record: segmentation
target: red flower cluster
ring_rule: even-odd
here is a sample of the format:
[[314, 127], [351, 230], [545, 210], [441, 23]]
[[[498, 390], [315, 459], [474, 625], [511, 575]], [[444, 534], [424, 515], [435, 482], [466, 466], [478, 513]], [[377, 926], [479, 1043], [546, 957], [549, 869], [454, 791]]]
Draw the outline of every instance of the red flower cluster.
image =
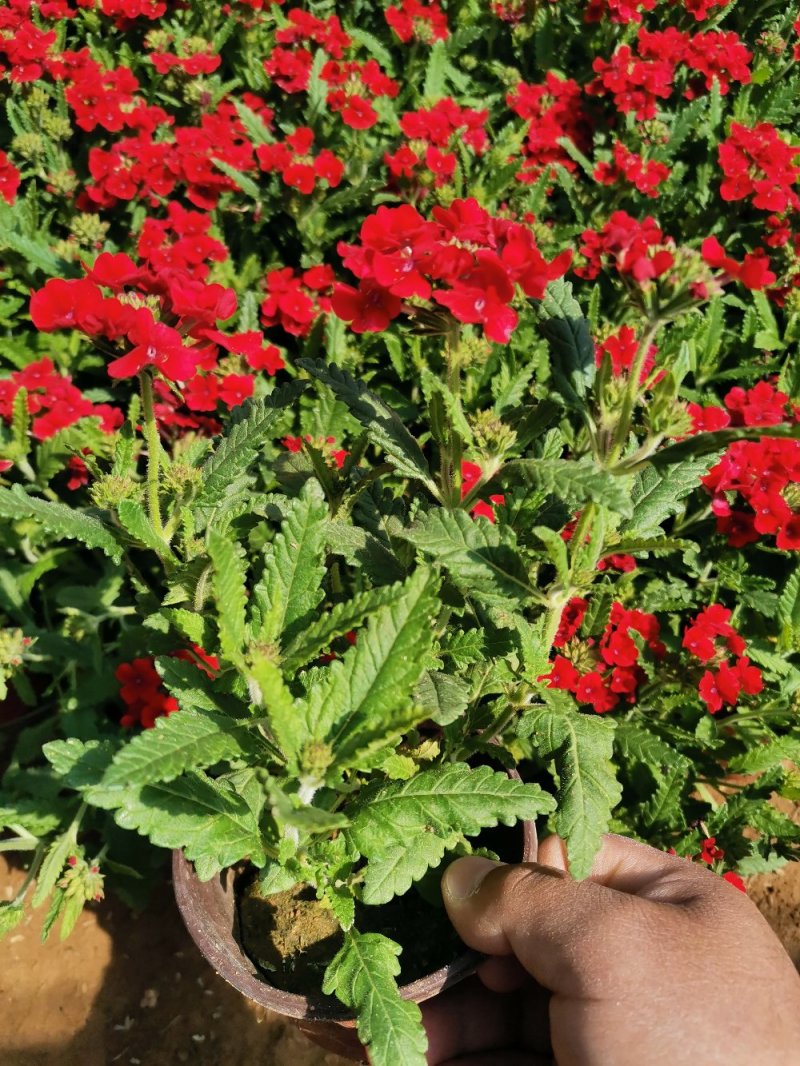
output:
[[[479, 465], [470, 461], [462, 460], [461, 467], [461, 495], [463, 500], [483, 477], [483, 471]], [[479, 500], [470, 509], [470, 514], [474, 517], [482, 516], [492, 523], [495, 522], [494, 506], [505, 504], [505, 497], [502, 493], [489, 496], [488, 500]]]
[[[120, 720], [120, 726], [131, 728], [137, 725], [147, 729], [153, 728], [158, 717], [172, 714], [179, 709], [177, 700], [166, 691], [156, 670], [154, 657], [147, 657], [120, 664], [115, 671], [115, 677], [120, 684], [120, 696], [127, 708]], [[209, 677], [220, 668], [217, 656], [210, 655], [197, 645], [192, 645], [192, 652], [184, 649], [174, 653], [174, 657], [193, 663]]]
[[[724, 705], [735, 706], [741, 694], [752, 695], [762, 692], [763, 682], [761, 672], [744, 654], [746, 650], [745, 641], [730, 624], [731, 611], [718, 604], [714, 604], [700, 611], [684, 632], [682, 646], [693, 656], [703, 663], [712, 663], [717, 668], [706, 670], [699, 682], [699, 695], [713, 715], [721, 710]], [[728, 659], [729, 653], [735, 660], [732, 664]]]
[[757, 249], [751, 253], [747, 253], [741, 263], [728, 256], [715, 236], [704, 240], [701, 247], [702, 258], [712, 268], [721, 270], [722, 276], [715, 280], [723, 284], [730, 279], [738, 280], [750, 290], [760, 290], [776, 282], [776, 276], [770, 269], [770, 262], [763, 250]]
[[800, 148], [785, 142], [772, 124], [762, 122], [751, 128], [733, 122], [729, 135], [718, 147], [719, 161], [725, 177], [720, 187], [720, 194], [725, 201], [737, 201], [751, 196], [754, 207], [779, 213], [800, 208], [800, 199], [793, 188], [800, 174], [800, 166], [794, 162], [800, 152]]
[[576, 268], [576, 274], [589, 280], [597, 277], [607, 261], [622, 275], [629, 275], [641, 285], [661, 276], [671, 269], [675, 261], [673, 240], [664, 235], [653, 217], [647, 216], [640, 222], [624, 211], [615, 211], [600, 231], [588, 229], [581, 234], [582, 245], [579, 252], [588, 259], [586, 265]]
[[484, 128], [489, 112], [460, 106], [450, 97], [444, 97], [432, 107], [402, 114], [400, 121], [401, 130], [411, 142], [402, 145], [395, 153], [384, 153], [384, 161], [393, 177], [419, 180], [425, 176], [425, 167], [432, 176], [437, 187], [451, 181], [457, 165], [457, 157], [453, 150], [458, 142], [469, 146], [480, 155], [487, 146], [487, 136]]
[[36, 440], [43, 440], [87, 417], [96, 417], [100, 419], [100, 426], [104, 433], [113, 433], [124, 421], [122, 412], [109, 404], [95, 404], [82, 394], [79, 388], [73, 384], [70, 376], [58, 373], [50, 359], [44, 358], [29, 364], [22, 369], [11, 374], [9, 378], [0, 379], [0, 417], [7, 421], [11, 421], [15, 400], [20, 389], [26, 389], [28, 410], [32, 418], [31, 433]]
[[[76, 328], [92, 338], [98, 346], [117, 355], [107, 366], [111, 378], [131, 377], [148, 368], [159, 372], [167, 380], [185, 384], [187, 403], [192, 410], [211, 410], [217, 399], [231, 407], [253, 393], [252, 375], [236, 373], [236, 357], [243, 357], [249, 367], [273, 373], [284, 365], [276, 346], [266, 344], [260, 331], [231, 334], [222, 333], [216, 325], [232, 317], [237, 305], [235, 292], [217, 284], [208, 284], [184, 270], [151, 271], [146, 264], [137, 265], [125, 254], [102, 253], [80, 280], [51, 279], [31, 297], [30, 314], [36, 328], [46, 333], [62, 328]], [[168, 388], [161, 392], [161, 415], [166, 422], [198, 427], [197, 421], [180, 422]], [[218, 366], [220, 349], [229, 354], [224, 366]], [[217, 371], [221, 374], [218, 381], [208, 377]]]
[[400, 6], [392, 4], [385, 10], [385, 20], [402, 43], [408, 43], [415, 40], [425, 43], [432, 43], [438, 40], [446, 40], [449, 35], [447, 17], [436, 0], [426, 4], [418, 0], [400, 0]]
[[399, 94], [399, 84], [384, 73], [374, 58], [362, 63], [355, 61], [329, 60], [322, 68], [321, 77], [330, 87], [326, 99], [330, 110], [340, 114], [345, 124], [354, 129], [362, 130], [370, 128], [378, 121], [378, 114], [373, 105], [375, 99], [382, 97], [393, 98]]
[[4, 151], [0, 151], [0, 196], [4, 199], [7, 204], [11, 205], [15, 202], [18, 189], [21, 181], [20, 173]]
[[261, 170], [268, 173], [278, 172], [285, 184], [296, 189], [304, 195], [311, 195], [319, 182], [324, 181], [329, 188], [336, 188], [341, 182], [346, 167], [329, 149], [323, 149], [312, 157], [311, 151], [314, 140], [314, 132], [309, 127], [300, 126], [283, 141], [258, 146], [256, 154]]
[[288, 25], [278, 30], [275, 36], [277, 44], [269, 58], [264, 61], [264, 69], [277, 86], [287, 93], [307, 91], [313, 62], [313, 55], [309, 48], [303, 46], [300, 42], [317, 45], [334, 58], [342, 58], [345, 50], [351, 45], [352, 39], [344, 30], [338, 17], [334, 15], [326, 19], [321, 19], [298, 8], [293, 8], [287, 12]]
[[284, 331], [294, 336], [307, 336], [319, 314], [328, 312], [331, 308], [330, 294], [335, 280], [332, 269], [325, 264], [309, 268], [296, 277], [292, 267], [275, 268], [268, 273], [265, 284], [266, 296], [261, 305], [261, 320], [266, 327], [280, 326]]
[[344, 265], [360, 279], [358, 289], [338, 283], [334, 291], [333, 312], [350, 323], [354, 332], [381, 331], [404, 310], [414, 311], [404, 300], [432, 300], [449, 310], [458, 322], [481, 325], [488, 339], [507, 344], [519, 319], [511, 305], [518, 286], [527, 297], [541, 298], [549, 281], [566, 273], [572, 253], [563, 253], [548, 263], [538, 250], [531, 230], [523, 224], [492, 216], [473, 199], [455, 200], [449, 208], [435, 206], [428, 221], [410, 204], [395, 208], [380, 207], [362, 223], [359, 245], [338, 244]]
[[56, 31], [39, 29], [28, 16], [33, 5], [27, 3], [6, 6], [0, 10], [0, 57], [6, 58], [7, 67], [0, 64], [0, 73], [6, 73], [11, 81], [18, 83], [37, 81], [44, 72], [44, 65], [50, 54], [51, 47], [56, 41]]
[[213, 52], [209, 44], [209, 51], [199, 52], [193, 51], [183, 55], [162, 51], [150, 53], [148, 57], [159, 74], [165, 75], [177, 68], [187, 75], [194, 77], [200, 75], [213, 73], [221, 65], [221, 57]]
[[522, 148], [523, 156], [522, 170], [517, 174], [518, 180], [529, 184], [535, 182], [544, 169], [549, 168], [553, 177], [553, 168], [557, 163], [572, 173], [578, 166], [560, 143], [566, 137], [584, 151], [591, 150], [591, 128], [582, 106], [582, 89], [575, 80], [562, 78], [549, 70], [542, 84], [519, 83], [506, 99], [511, 110], [528, 123], [526, 138]]
[[608, 186], [624, 180], [634, 185], [638, 191], [652, 198], [658, 197], [658, 186], [670, 176], [670, 168], [664, 164], [653, 160], [645, 161], [642, 156], [628, 149], [619, 140], [613, 146], [613, 162], [599, 162], [594, 171], [594, 179]]
[[[617, 376], [630, 371], [639, 347], [636, 331], [630, 326], [624, 324], [619, 330], [611, 334], [595, 347], [596, 364], [600, 368], [604, 356], [609, 356], [613, 375]], [[643, 366], [640, 381], [646, 381], [654, 367], [655, 359], [658, 350], [655, 345], [651, 345]]]
[[608, 60], [598, 56], [592, 64], [597, 77], [587, 85], [587, 92], [594, 95], [611, 95], [618, 110], [624, 113], [634, 112], [639, 120], [656, 118], [657, 100], [669, 98], [673, 91], [676, 72], [681, 64], [700, 76], [686, 93], [690, 97], [711, 89], [715, 80], [724, 96], [733, 82], [747, 84], [751, 78], [749, 66], [752, 56], [735, 33], [709, 32], [692, 35], [671, 27], [660, 31], [639, 30], [634, 48], [627, 44], [620, 45]]
[[139, 235], [137, 249], [140, 260], [155, 274], [175, 270], [186, 273], [199, 280], [205, 280], [209, 272], [209, 262], [224, 262], [228, 257], [228, 250], [222, 242], [210, 236], [211, 220], [207, 214], [185, 209], [176, 201], [170, 201], [167, 205], [167, 219], [146, 218]]
[[[557, 654], [548, 673], [538, 679], [548, 682], [548, 687], [571, 692], [579, 703], [591, 704], [597, 714], [613, 710], [624, 696], [630, 704], [635, 701], [638, 687], [646, 676], [640, 664], [641, 647], [630, 633], [637, 634], [656, 658], [662, 658], [666, 650], [660, 639], [660, 626], [654, 615], [626, 608], [616, 601], [611, 608], [609, 620], [595, 650], [590, 643], [574, 651], [568, 649], [569, 655]], [[565, 609], [566, 621], [563, 615], [554, 646], [565, 647], [579, 627], [587, 606], [586, 600], [572, 600]]]

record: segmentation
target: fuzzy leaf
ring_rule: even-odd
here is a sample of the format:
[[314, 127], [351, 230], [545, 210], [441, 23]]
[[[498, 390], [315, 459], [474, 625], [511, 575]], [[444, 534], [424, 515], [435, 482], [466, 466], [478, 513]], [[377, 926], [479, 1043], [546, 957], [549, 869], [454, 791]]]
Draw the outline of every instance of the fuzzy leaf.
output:
[[440, 671], [427, 670], [423, 674], [414, 690], [414, 700], [430, 719], [440, 726], [448, 725], [455, 721], [468, 706], [470, 693], [469, 686], [459, 678]]
[[[385, 903], [394, 895], [406, 892], [412, 883], [440, 860], [445, 849], [452, 847], [463, 836], [475, 835], [482, 829], [502, 823], [509, 826], [519, 819], [532, 819], [554, 808], [553, 799], [536, 784], [524, 784], [486, 766], [471, 768], [466, 763], [454, 763], [419, 773], [408, 781], [391, 783], [372, 794], [353, 820], [349, 835], [360, 854], [368, 859], [364, 885], [364, 901], [370, 904]], [[442, 845], [431, 843], [430, 838], [438, 839]]]
[[330, 648], [331, 642], [359, 626], [366, 618], [382, 607], [395, 602], [402, 596], [403, 584], [398, 583], [376, 588], [354, 595], [350, 600], [336, 604], [296, 635], [283, 652], [282, 660], [285, 671], [289, 674]]
[[554, 820], [554, 829], [566, 840], [571, 874], [578, 879], [588, 876], [603, 833], [607, 831], [612, 811], [622, 797], [612, 761], [614, 730], [613, 722], [595, 715], [583, 713], [574, 708], [568, 698], [556, 699], [554, 693], [546, 693], [548, 705], [529, 710], [521, 723], [521, 732], [532, 738], [542, 757], [555, 760], [559, 783], [558, 808]]
[[709, 469], [711, 461], [707, 456], [688, 458], [660, 472], [651, 466], [645, 467], [637, 476], [631, 492], [633, 511], [620, 529], [622, 536], [637, 533], [643, 536], [657, 536], [661, 531], [661, 525], [671, 516], [678, 513], [683, 508], [680, 501], [700, 486], [700, 479]]
[[238, 485], [266, 441], [278, 414], [263, 401], [248, 401], [242, 407], [237, 419], [232, 424], [228, 432], [202, 467], [202, 487], [194, 502], [196, 508], [212, 507], [218, 503]]
[[427, 1041], [421, 1020], [421, 1013], [417, 1004], [401, 999], [396, 979], [400, 971], [399, 955], [402, 948], [387, 937], [374, 933], [362, 934], [352, 928], [345, 936], [345, 943], [326, 969], [322, 990], [327, 994], [334, 994], [347, 1007], [355, 1011], [359, 1038], [367, 1049], [373, 1066], [425, 1066]]
[[571, 406], [581, 404], [594, 380], [596, 369], [594, 346], [588, 323], [572, 293], [571, 283], [558, 279], [549, 284], [540, 306], [540, 330], [549, 342], [555, 383], [563, 399]]
[[35, 518], [47, 532], [57, 537], [77, 540], [89, 548], [99, 548], [116, 563], [121, 560], [122, 550], [110, 529], [98, 518], [85, 512], [58, 502], [47, 501], [28, 495], [20, 485], [15, 485], [11, 488], [0, 488], [0, 518], [16, 520], [28, 517]]
[[115, 812], [115, 819], [122, 828], [135, 830], [159, 847], [183, 849], [188, 860], [201, 864], [197, 874], [205, 881], [221, 869], [249, 856], [256, 866], [262, 865], [265, 859], [256, 816], [243, 798], [233, 790], [225, 788], [199, 773], [192, 773], [168, 783], [151, 784], [130, 792], [124, 806]]
[[106, 787], [136, 787], [157, 782], [169, 782], [188, 770], [203, 769], [221, 760], [234, 757], [241, 748], [243, 729], [230, 719], [201, 710], [183, 709], [178, 713], [156, 719], [155, 727], [132, 738], [116, 755], [104, 775], [101, 783]]
[[265, 708], [273, 737], [289, 763], [290, 770], [296, 771], [299, 757], [305, 744], [311, 737], [307, 719], [303, 713], [303, 704], [295, 700], [285, 683], [280, 668], [266, 656], [254, 654], [248, 670], [251, 681], [251, 690], [255, 686], [257, 702]]
[[55, 887], [68, 858], [75, 847], [75, 838], [67, 832], [62, 834], [55, 839], [48, 850], [40, 868], [37, 878], [36, 888], [31, 902], [34, 908], [40, 906], [47, 898]]
[[353, 647], [327, 671], [327, 683], [314, 685], [309, 697], [309, 731], [317, 740], [331, 744], [338, 768], [343, 769], [357, 764], [361, 755], [376, 745], [389, 745], [425, 713], [412, 707], [412, 691], [428, 661], [432, 643], [432, 622], [438, 610], [437, 583], [429, 570], [420, 567], [404, 584], [402, 597], [382, 607], [372, 616]]
[[145, 547], [153, 551], [162, 558], [175, 560], [175, 556], [167, 543], [156, 531], [144, 507], [138, 502], [131, 500], [124, 500], [118, 505], [117, 512], [120, 522], [127, 532], [137, 541]]
[[242, 649], [247, 638], [246, 611], [247, 598], [245, 553], [239, 544], [212, 529], [208, 538], [208, 549], [214, 568], [214, 590], [218, 608], [217, 614], [221, 648], [224, 655], [230, 662], [235, 663], [241, 659]]
[[323, 599], [322, 584], [327, 572], [324, 562], [325, 531], [328, 520], [328, 507], [319, 483], [310, 479], [303, 488], [299, 497], [292, 502], [274, 540], [265, 550], [265, 564], [263, 577], [253, 590], [253, 598], [263, 617], [269, 620], [271, 632], [261, 632], [260, 639], [271, 642], [281, 637], [287, 641], [305, 628], [309, 615]]
[[616, 476], [597, 466], [591, 458], [577, 460], [559, 459], [520, 459], [508, 463], [504, 469], [504, 476], [519, 477], [528, 485], [552, 495], [573, 506], [580, 506], [590, 500], [627, 518], [632, 512], [629, 478]]
[[366, 429], [372, 443], [383, 450], [387, 459], [402, 476], [421, 481], [436, 496], [438, 491], [420, 447], [396, 412], [362, 382], [358, 381], [347, 372], [336, 366], [309, 359], [300, 359], [297, 364], [329, 387]]
[[400, 534], [409, 540], [424, 554], [447, 570], [452, 580], [466, 596], [472, 595], [490, 605], [516, 608], [531, 597], [532, 591], [528, 583], [524, 566], [509, 537], [495, 525], [483, 520], [474, 520], [464, 511], [449, 512], [437, 507]]

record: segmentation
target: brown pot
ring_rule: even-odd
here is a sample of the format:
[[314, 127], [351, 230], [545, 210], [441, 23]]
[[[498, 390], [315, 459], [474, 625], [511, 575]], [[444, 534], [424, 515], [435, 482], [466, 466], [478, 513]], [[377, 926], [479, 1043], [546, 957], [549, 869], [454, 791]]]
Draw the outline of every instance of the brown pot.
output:
[[[210, 881], [201, 882], [181, 851], [173, 851], [173, 882], [177, 904], [189, 933], [203, 955], [219, 975], [251, 1000], [294, 1021], [298, 1028], [322, 1047], [358, 1062], [368, 1061], [356, 1035], [352, 1014], [334, 998], [321, 995], [308, 997], [283, 991], [271, 985], [242, 950], [237, 935], [237, 912], [234, 891], [235, 872], [229, 869]], [[476, 951], [466, 951], [448, 965], [400, 988], [404, 999], [423, 1002], [472, 974], [481, 957]], [[534, 822], [523, 822], [523, 851], [518, 861], [536, 861], [538, 847]]]

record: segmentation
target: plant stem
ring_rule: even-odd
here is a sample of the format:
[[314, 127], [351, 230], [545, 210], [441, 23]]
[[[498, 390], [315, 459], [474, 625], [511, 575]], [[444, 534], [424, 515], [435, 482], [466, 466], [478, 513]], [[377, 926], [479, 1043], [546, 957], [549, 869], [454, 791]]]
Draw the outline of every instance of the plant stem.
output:
[[608, 457], [608, 465], [615, 465], [625, 446], [631, 427], [633, 414], [639, 391], [641, 374], [650, 348], [661, 324], [661, 317], [650, 320], [630, 369], [627, 383], [617, 424], [613, 434], [611, 451]]
[[147, 446], [147, 494], [149, 515], [154, 528], [158, 535], [163, 537], [164, 533], [160, 510], [159, 489], [160, 443], [157, 424], [155, 417], [152, 379], [147, 371], [142, 371], [139, 376], [143, 414], [144, 434]]

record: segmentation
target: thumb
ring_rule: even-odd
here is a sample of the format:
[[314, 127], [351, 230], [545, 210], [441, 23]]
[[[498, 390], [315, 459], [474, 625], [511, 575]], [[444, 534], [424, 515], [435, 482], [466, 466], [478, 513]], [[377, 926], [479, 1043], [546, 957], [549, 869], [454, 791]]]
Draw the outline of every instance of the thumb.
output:
[[[644, 954], [657, 958], [689, 916], [679, 904], [703, 893], [707, 883], [703, 877], [696, 892], [686, 893], [685, 880], [688, 864], [635, 844], [635, 858], [625, 863], [619, 852], [628, 843], [618, 838], [607, 838], [595, 864], [601, 878], [575, 882], [562, 870], [534, 863], [507, 866], [475, 855], [459, 859], [446, 870], [442, 885], [444, 901], [450, 918], [460, 937], [471, 947], [490, 955], [515, 955], [524, 968], [547, 990], [572, 996], [593, 995], [602, 983], [603, 995], [613, 994], [608, 981], [625, 980], [626, 967], [612, 966], [609, 960], [630, 954], [633, 945], [640, 960]], [[615, 866], [625, 890], [613, 888]], [[645, 897], [629, 893], [633, 885], [645, 887]], [[674, 906], [666, 906], [658, 900], [669, 901]]]

